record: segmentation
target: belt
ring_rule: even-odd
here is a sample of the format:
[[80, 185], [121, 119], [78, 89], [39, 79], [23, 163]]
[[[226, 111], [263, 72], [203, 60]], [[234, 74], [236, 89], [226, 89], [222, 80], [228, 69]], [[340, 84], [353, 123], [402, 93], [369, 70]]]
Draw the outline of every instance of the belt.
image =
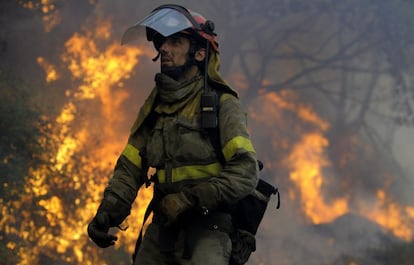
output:
[[219, 212], [214, 212], [206, 216], [196, 215], [192, 212], [180, 216], [175, 225], [168, 227], [163, 226], [164, 217], [159, 213], [154, 213], [153, 218], [153, 223], [160, 225], [159, 242], [161, 252], [173, 252], [175, 243], [181, 230], [184, 232], [184, 246], [183, 259], [190, 259], [202, 231], [205, 230], [216, 230], [230, 234], [233, 230], [231, 215], [227, 213]]

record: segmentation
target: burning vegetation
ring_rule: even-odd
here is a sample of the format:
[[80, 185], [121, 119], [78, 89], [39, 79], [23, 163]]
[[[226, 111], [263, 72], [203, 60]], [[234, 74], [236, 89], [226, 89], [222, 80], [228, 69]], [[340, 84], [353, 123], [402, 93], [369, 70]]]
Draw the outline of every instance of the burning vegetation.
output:
[[[123, 48], [116, 42], [111, 42], [111, 25], [104, 22], [96, 24], [96, 28], [74, 34], [65, 44], [65, 52], [60, 59], [71, 73], [72, 82], [78, 86], [66, 90], [66, 101], [57, 117], [43, 117], [39, 127], [44, 131], [38, 141], [44, 152], [38, 158], [42, 163], [30, 168], [24, 182], [24, 189], [16, 201], [6, 201], [1, 198], [2, 214], [0, 226], [4, 232], [3, 239], [7, 248], [18, 256], [18, 264], [44, 264], [51, 260], [61, 260], [69, 264], [104, 264], [105, 262], [87, 238], [85, 225], [89, 222], [97, 208], [102, 196], [102, 192], [111, 174], [112, 168], [127, 137], [127, 131], [121, 138], [117, 129], [124, 115], [119, 107], [128, 96], [123, 86], [123, 80], [128, 79], [133, 68], [138, 63], [141, 52], [139, 48]], [[47, 83], [58, 80], [59, 75], [56, 68], [42, 57], [38, 57], [37, 61], [44, 70]], [[121, 238], [130, 253], [132, 252], [138, 227], [131, 226], [132, 233], [124, 234]], [[142, 194], [137, 204], [142, 212], [134, 211], [130, 218], [141, 221], [149, 191]], [[96, 43], [108, 43], [101, 49]]]
[[[98, 207], [104, 188], [111, 176], [113, 167], [128, 138], [128, 127], [139, 106], [127, 110], [126, 103], [135, 94], [138, 86], [130, 87], [129, 81], [134, 78], [137, 68], [146, 70], [145, 64], [154, 54], [143, 45], [121, 46], [113, 32], [114, 22], [100, 10], [87, 17], [87, 23], [66, 37], [57, 56], [35, 54], [29, 64], [36, 64], [42, 72], [42, 84], [46, 87], [59, 87], [65, 97], [56, 100], [54, 112], [43, 112], [33, 125], [36, 145], [41, 152], [34, 151], [29, 165], [19, 183], [9, 176], [14, 170], [5, 169], [15, 157], [16, 144], [10, 143], [10, 150], [1, 156], [3, 165], [1, 169], [8, 174], [2, 182], [0, 202], [0, 254], [8, 259], [5, 264], [109, 264], [116, 259], [116, 264], [129, 264], [146, 206], [152, 194], [151, 189], [141, 189], [128, 221], [129, 230], [118, 234], [119, 239], [114, 248], [103, 250], [97, 248], [87, 237], [86, 227]], [[288, 216], [278, 219], [289, 222], [287, 234], [301, 226], [310, 227], [332, 223], [344, 216], [351, 214], [359, 216], [379, 226], [383, 234], [405, 243], [414, 239], [414, 201], [402, 201], [392, 186], [399, 173], [386, 165], [377, 165], [379, 152], [366, 141], [365, 136], [355, 132], [335, 133], [340, 126], [318, 105], [319, 99], [309, 98], [295, 87], [295, 83], [279, 82], [280, 87], [272, 85], [278, 77], [270, 75], [259, 81], [251, 76], [238, 74], [244, 70], [242, 58], [229, 82], [240, 85], [242, 97], [250, 98], [247, 107], [251, 133], [260, 157], [266, 163], [264, 173], [269, 180], [277, 185], [282, 194], [282, 211], [275, 214]], [[31, 1], [18, 0], [19, 6], [40, 15], [45, 36], [52, 33], [62, 22], [63, 10], [60, 6], [64, 1], [51, 0]], [[273, 260], [279, 260], [281, 264], [291, 265], [295, 264], [286, 252], [295, 253], [295, 250], [280, 249], [275, 252], [283, 258], [265, 257], [261, 251], [251, 261], [260, 264], [272, 264]], [[272, 227], [272, 221], [278, 217], [265, 220], [261, 229], [265, 234], [278, 235]], [[344, 263], [334, 264], [364, 265], [365, 260], [347, 256]], [[295, 45], [288, 43], [283, 49], [290, 55], [278, 57], [281, 61], [294, 54]], [[296, 76], [289, 63], [283, 71], [290, 81]], [[272, 250], [273, 244], [263, 245], [259, 234], [258, 248]], [[2, 91], [11, 91], [13, 87], [1, 79]], [[106, 7], [89, 0], [89, 5], [101, 10]], [[400, 76], [400, 84], [404, 83], [406, 76]], [[334, 97], [342, 98], [345, 94], [337, 93]], [[330, 246], [336, 239], [329, 238]], [[10, 125], [5, 126], [2, 130], [9, 130]], [[327, 77], [322, 82], [331, 82]], [[317, 67], [311, 65], [310, 72]], [[141, 99], [147, 97], [140, 92]], [[375, 69], [377, 76], [381, 69]], [[278, 228], [284, 225], [280, 220]]]

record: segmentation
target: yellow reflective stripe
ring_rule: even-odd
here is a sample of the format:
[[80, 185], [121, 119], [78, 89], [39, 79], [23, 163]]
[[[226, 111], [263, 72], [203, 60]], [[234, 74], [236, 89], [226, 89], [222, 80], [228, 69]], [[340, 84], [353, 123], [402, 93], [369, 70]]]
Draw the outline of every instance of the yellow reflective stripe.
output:
[[247, 151], [255, 153], [255, 150], [249, 138], [248, 138], [241, 136], [237, 136], [233, 138], [224, 146], [224, 147], [222, 151], [226, 161], [227, 161], [235, 154], [238, 149], [243, 149]]
[[[217, 176], [222, 168], [221, 164], [217, 162], [218, 163], [214, 163], [207, 165], [197, 165], [178, 167], [172, 169], [172, 182], [177, 182], [185, 180], [194, 180], [206, 177], [213, 176]], [[164, 169], [157, 170], [158, 181], [161, 183], [166, 183], [166, 173]]]
[[141, 168], [141, 158], [139, 154], [139, 150], [137, 148], [130, 144], [127, 144], [125, 148], [122, 153], [128, 160], [136, 166], [140, 168]]

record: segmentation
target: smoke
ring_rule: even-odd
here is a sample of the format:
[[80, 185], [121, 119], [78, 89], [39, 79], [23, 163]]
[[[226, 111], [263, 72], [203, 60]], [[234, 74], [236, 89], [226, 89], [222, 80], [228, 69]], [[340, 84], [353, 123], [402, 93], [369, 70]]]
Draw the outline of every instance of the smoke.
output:
[[[382, 41], [376, 19], [355, 26], [355, 21], [364, 22], [371, 16], [361, 20], [361, 12], [354, 11], [371, 6], [350, 1], [343, 5], [335, 5], [335, 1], [316, 1], [314, 5], [304, 1], [244, 1], [177, 2], [214, 20], [219, 37], [223, 75], [240, 93], [247, 112], [250, 131], [259, 157], [266, 165], [261, 177], [276, 185], [281, 193], [281, 209], [275, 210], [276, 198], [272, 198], [257, 237], [257, 249], [248, 264], [329, 264], [343, 254], [363, 254], [367, 248], [378, 248], [389, 242], [412, 239], [413, 210], [414, 200], [411, 194], [414, 168], [411, 162], [412, 129], [397, 126], [388, 119], [382, 119], [389, 110], [386, 100], [395, 96], [390, 90], [394, 85], [395, 72], [379, 77], [390, 66], [379, 52], [366, 53]], [[45, 14], [41, 7], [25, 8], [16, 1], [3, 1], [0, 5], [5, 11], [1, 13], [0, 48], [1, 64], [11, 69], [29, 84], [47, 114], [58, 117], [62, 109], [69, 106], [68, 101], [75, 101], [77, 109], [75, 121], [70, 129], [75, 131], [90, 130], [87, 140], [100, 140], [92, 146], [111, 147], [110, 157], [120, 152], [139, 109], [153, 86], [153, 77], [160, 67], [150, 59], [156, 54], [144, 38], [132, 46], [119, 46], [123, 31], [164, 1], [150, 1], [142, 3], [127, 1], [53, 1], [56, 11], [50, 10]], [[137, 59], [133, 67], [119, 73], [122, 63], [109, 72], [105, 67], [111, 58], [123, 59], [122, 55], [129, 49], [138, 49], [127, 61]], [[94, 81], [98, 83], [93, 93], [99, 100], [82, 102], [76, 95], [80, 86], [90, 90]], [[102, 67], [88, 72], [94, 61], [90, 59], [87, 67], [80, 64], [85, 60], [79, 55], [83, 51], [89, 51]], [[46, 76], [51, 66], [59, 77], [48, 83]], [[52, 19], [45, 20], [45, 15], [59, 17], [57, 24], [48, 24]], [[379, 4], [373, 5], [371, 10], [395, 7]], [[84, 46], [78, 47], [70, 40], [84, 40]], [[104, 72], [105, 76], [94, 77], [95, 72]], [[347, 29], [336, 35], [341, 26]], [[390, 47], [389, 41], [382, 48]]]

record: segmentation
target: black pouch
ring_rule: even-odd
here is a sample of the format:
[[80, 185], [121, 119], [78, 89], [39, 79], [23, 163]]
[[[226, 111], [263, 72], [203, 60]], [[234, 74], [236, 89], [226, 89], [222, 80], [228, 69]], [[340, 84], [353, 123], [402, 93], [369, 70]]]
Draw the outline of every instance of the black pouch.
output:
[[232, 208], [231, 212], [233, 224], [235, 229], [230, 235], [232, 242], [232, 251], [230, 263], [232, 265], [241, 265], [246, 263], [250, 256], [256, 249], [255, 235], [262, 220], [271, 196], [273, 194], [277, 195], [278, 202], [276, 208], [280, 208], [280, 195], [278, 189], [260, 178], [255, 191], [251, 194], [238, 201]]
[[272, 185], [261, 179], [260, 179], [255, 191], [255, 192], [247, 196], [236, 203], [232, 209], [232, 213], [233, 223], [237, 228], [247, 231], [254, 235], [255, 235], [264, 215], [271, 195], [277, 193], [278, 199], [277, 209], [280, 207], [280, 196], [277, 188], [273, 187]]

